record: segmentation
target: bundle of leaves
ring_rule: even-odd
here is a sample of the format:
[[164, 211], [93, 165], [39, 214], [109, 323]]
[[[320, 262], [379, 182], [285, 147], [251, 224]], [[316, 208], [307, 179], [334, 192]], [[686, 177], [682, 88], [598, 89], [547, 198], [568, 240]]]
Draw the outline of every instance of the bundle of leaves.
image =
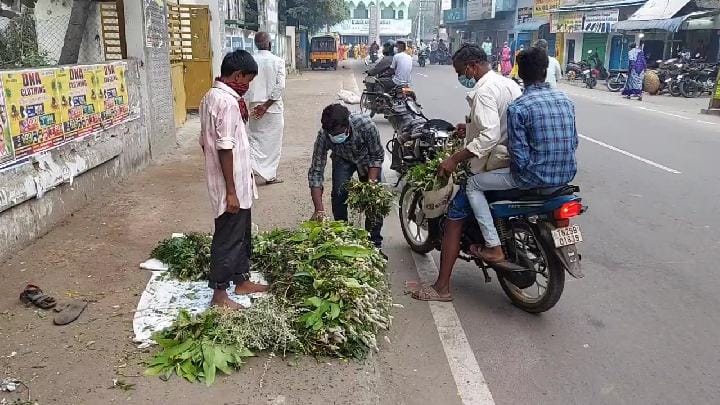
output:
[[[437, 190], [447, 185], [449, 178], [438, 174], [440, 164], [446, 159], [462, 148], [462, 143], [450, 143], [444, 148], [437, 152], [434, 158], [429, 160], [424, 163], [415, 165], [410, 168], [406, 177], [407, 182], [414, 187], [423, 191], [430, 191]], [[464, 161], [459, 164], [453, 174], [454, 184], [464, 184], [468, 177], [469, 173], [469, 161]]]
[[191, 281], [206, 280], [208, 276], [210, 264], [210, 249], [212, 241], [211, 235], [199, 233], [189, 233], [183, 236], [172, 238], [161, 241], [158, 245], [151, 253], [151, 257], [159, 260], [168, 265], [168, 271], [165, 276], [183, 281]]
[[156, 375], [166, 379], [174, 373], [192, 382], [203, 381], [208, 385], [212, 384], [218, 371], [227, 374], [241, 367], [245, 358], [254, 356], [253, 351], [277, 351], [283, 353], [303, 350], [294, 332], [293, 324], [295, 317], [293, 311], [280, 300], [270, 297], [257, 301], [251, 308], [240, 311], [211, 308], [195, 317], [183, 309], [172, 326], [154, 335], [153, 338], [162, 348], [149, 363], [145, 375]]
[[254, 269], [263, 273], [272, 284], [271, 292], [284, 301], [298, 314], [295, 324], [296, 334], [307, 354], [362, 358], [371, 350], [378, 350], [377, 333], [390, 327], [392, 301], [384, 270], [386, 261], [368, 239], [367, 231], [343, 223], [326, 221], [318, 222], [308, 221], [295, 230], [278, 230], [258, 235], [253, 244], [253, 261]]
[[387, 216], [390, 212], [393, 199], [393, 193], [382, 184], [378, 182], [363, 182], [352, 179], [346, 186], [348, 193], [347, 204], [348, 208], [358, 214], [365, 214], [365, 216], [373, 221], [377, 221]]

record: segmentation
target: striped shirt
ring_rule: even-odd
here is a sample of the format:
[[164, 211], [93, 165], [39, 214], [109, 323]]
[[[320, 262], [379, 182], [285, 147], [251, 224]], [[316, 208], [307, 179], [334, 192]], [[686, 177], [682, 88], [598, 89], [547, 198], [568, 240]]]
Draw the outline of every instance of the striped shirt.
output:
[[201, 124], [201, 133], [199, 141], [205, 156], [205, 163], [208, 188], [212, 209], [216, 218], [221, 216], [227, 209], [227, 191], [219, 158], [219, 150], [232, 150], [233, 158], [233, 173], [236, 193], [241, 209], [250, 209], [255, 198], [257, 198], [257, 191], [251, 168], [249, 144], [245, 126], [242, 119], [238, 103], [240, 96], [233, 90], [225, 84], [216, 80], [212, 88], [208, 91], [202, 100], [199, 108]]

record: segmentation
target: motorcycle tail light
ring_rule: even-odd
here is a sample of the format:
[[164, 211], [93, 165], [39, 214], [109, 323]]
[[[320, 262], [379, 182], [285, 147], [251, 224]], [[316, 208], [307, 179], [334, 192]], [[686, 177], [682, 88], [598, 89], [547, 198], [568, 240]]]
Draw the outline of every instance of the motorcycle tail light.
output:
[[572, 201], [565, 203], [559, 208], [555, 210], [554, 215], [555, 219], [560, 220], [567, 220], [573, 217], [580, 215], [584, 211], [583, 207], [581, 203], [577, 201]]

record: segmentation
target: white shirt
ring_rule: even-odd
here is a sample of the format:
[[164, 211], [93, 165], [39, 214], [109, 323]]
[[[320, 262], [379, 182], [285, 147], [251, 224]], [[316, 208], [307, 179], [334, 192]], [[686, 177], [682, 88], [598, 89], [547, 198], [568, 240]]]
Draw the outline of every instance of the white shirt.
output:
[[266, 50], [259, 50], [253, 56], [258, 65], [258, 74], [253, 80], [245, 97], [248, 103], [253, 104], [261, 104], [271, 99], [276, 101], [268, 110], [269, 113], [283, 113], [282, 93], [285, 88], [286, 72], [284, 59], [277, 56]]
[[396, 71], [393, 76], [393, 80], [396, 84], [411, 83], [412, 60], [411, 56], [404, 52], [398, 52], [393, 56], [393, 60], [390, 67]]
[[521, 95], [521, 89], [514, 81], [502, 76], [494, 71], [489, 71], [478, 81], [473, 89], [468, 93], [467, 100], [471, 108], [470, 114], [466, 119], [467, 123], [466, 134], [466, 148], [476, 156], [470, 162], [472, 172], [476, 173], [493, 170], [508, 166], [509, 161], [507, 153], [507, 110], [510, 103]]
[[546, 78], [546, 83], [550, 84], [551, 88], [556, 88], [559, 80], [561, 79], [562, 75], [561, 67], [559, 62], [555, 57], [549, 56], [549, 61]]
[[201, 123], [201, 133], [199, 141], [204, 153], [207, 180], [212, 209], [216, 218], [221, 216], [227, 209], [227, 189], [219, 158], [219, 150], [232, 150], [233, 160], [233, 176], [236, 193], [241, 209], [250, 209], [254, 198], [257, 198], [257, 189], [253, 178], [250, 159], [250, 152], [248, 139], [238, 103], [240, 97], [232, 88], [217, 80], [203, 98], [199, 108]]

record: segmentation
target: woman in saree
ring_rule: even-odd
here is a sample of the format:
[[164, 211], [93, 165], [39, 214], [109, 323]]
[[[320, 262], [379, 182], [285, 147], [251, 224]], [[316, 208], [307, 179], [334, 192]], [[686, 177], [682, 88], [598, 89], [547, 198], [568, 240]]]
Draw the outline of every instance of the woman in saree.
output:
[[630, 45], [630, 49], [628, 53], [629, 59], [629, 75], [625, 85], [622, 91], [622, 95], [629, 99], [634, 96], [638, 97], [638, 101], [642, 101], [642, 94], [644, 74], [647, 66], [645, 57], [643, 52], [640, 48], [639, 50], [634, 43]]
[[508, 76], [511, 71], [513, 66], [511, 62], [511, 58], [512, 52], [509, 46], [508, 47], [508, 42], [505, 42], [501, 51], [501, 72], [503, 76]]

